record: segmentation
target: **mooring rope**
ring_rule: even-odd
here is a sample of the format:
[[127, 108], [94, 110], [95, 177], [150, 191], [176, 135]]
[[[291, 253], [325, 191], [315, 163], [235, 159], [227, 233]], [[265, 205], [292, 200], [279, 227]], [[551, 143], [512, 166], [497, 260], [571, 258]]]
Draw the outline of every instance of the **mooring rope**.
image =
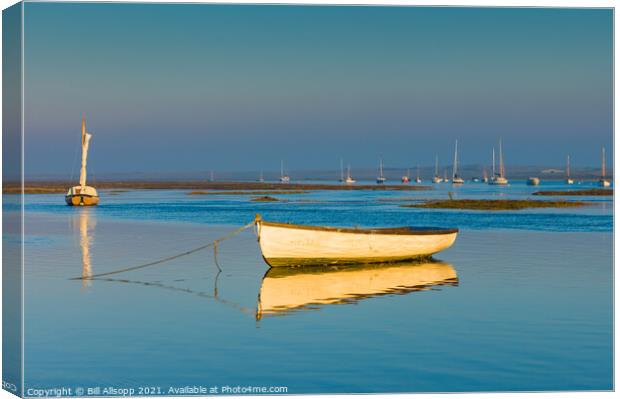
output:
[[[91, 280], [106, 276], [108, 276], [141, 269], [157, 265], [168, 262], [181, 257], [189, 255], [210, 247], [214, 247], [214, 256], [217, 256], [217, 247], [219, 243], [233, 237], [247, 229], [252, 227], [256, 224], [257, 218], [251, 222], [226, 235], [206, 244], [190, 250], [174, 255], [139, 265], [103, 273], [87, 276], [82, 276], [71, 278], [69, 280]], [[216, 266], [221, 272], [221, 269], [216, 259]]]

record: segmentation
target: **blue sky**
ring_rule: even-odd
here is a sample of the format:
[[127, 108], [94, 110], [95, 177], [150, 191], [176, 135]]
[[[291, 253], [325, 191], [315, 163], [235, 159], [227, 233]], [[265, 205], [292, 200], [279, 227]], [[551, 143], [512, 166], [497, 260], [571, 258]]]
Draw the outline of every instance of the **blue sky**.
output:
[[600, 9], [362, 7], [27, 3], [25, 10], [25, 64], [26, 174], [69, 173], [75, 167], [81, 116], [86, 114], [88, 128], [93, 134], [91, 163], [98, 173], [221, 170], [277, 170], [282, 157], [291, 169], [336, 168], [341, 157], [356, 167], [375, 167], [381, 155], [388, 166], [432, 165], [436, 152], [446, 164], [451, 159], [454, 142], [458, 137], [463, 164], [489, 163], [491, 147], [503, 136], [507, 164], [563, 165], [566, 153], [570, 153], [575, 166], [598, 166], [601, 145], [612, 151], [613, 107], [612, 10]]

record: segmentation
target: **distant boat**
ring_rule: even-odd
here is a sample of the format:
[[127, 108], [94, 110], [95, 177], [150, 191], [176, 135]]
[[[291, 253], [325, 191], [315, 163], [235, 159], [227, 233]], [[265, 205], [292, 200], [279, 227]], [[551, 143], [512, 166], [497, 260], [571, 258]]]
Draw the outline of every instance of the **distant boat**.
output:
[[483, 169], [483, 176], [482, 180], [484, 183], [488, 183], [489, 181], [489, 180], [486, 167], [484, 168]]
[[489, 182], [489, 184], [494, 185], [507, 185], [508, 181], [505, 176], [505, 170], [503, 156], [502, 141], [500, 137], [499, 144], [499, 170], [496, 174], [495, 163], [495, 150], [493, 147], [493, 176]]
[[570, 155], [567, 155], [566, 164], [566, 184], [570, 185], [574, 184], [574, 180], [570, 177]]
[[214, 172], [212, 169], [210, 172], [210, 177], [209, 181], [212, 182], [214, 182], [215, 181]]
[[290, 182], [290, 178], [284, 171], [284, 162], [282, 159], [281, 164], [281, 171], [280, 182], [283, 183], [288, 183]]
[[606, 148], [602, 147], [602, 151], [601, 172], [601, 178], [599, 181], [599, 185], [603, 187], [610, 187], [611, 183], [610, 181], [606, 179], [606, 164], [605, 149]]
[[263, 171], [261, 170], [258, 180], [258, 182], [264, 182], [264, 180]]
[[540, 183], [540, 179], [537, 177], [529, 177], [526, 183], [528, 185], [534, 186], [538, 186]]
[[347, 266], [324, 266], [288, 268], [272, 268], [267, 271], [262, 280], [257, 306], [256, 318], [280, 315], [285, 315], [289, 312], [297, 310], [314, 310], [320, 305], [354, 304], [360, 301], [383, 295], [397, 294], [401, 295], [421, 291], [426, 291], [435, 287], [458, 285], [458, 275], [452, 265], [442, 262], [432, 261], [395, 264], [391, 263], [381, 264]]
[[345, 183], [348, 184], [353, 184], [357, 181], [351, 177], [350, 167], [350, 163], [348, 166], [347, 164], [347, 176], [345, 180]]
[[79, 185], [70, 188], [65, 197], [66, 204], [72, 206], [96, 206], [99, 202], [98, 194], [95, 188], [86, 185], [86, 178], [87, 174], [86, 169], [89, 144], [92, 135], [86, 131], [84, 116], [82, 120], [81, 139], [81, 165]]
[[394, 262], [425, 258], [450, 247], [456, 239], [459, 229], [453, 229], [426, 227], [422, 228], [408, 227], [367, 229], [311, 226], [271, 222], [263, 221], [258, 214], [256, 223], [260, 246], [264, 260], [272, 267], [374, 263]]
[[439, 172], [438, 167], [439, 169], [438, 159], [438, 155], [436, 155], [435, 164], [435, 170], [434, 175], [432, 180], [434, 184], [440, 183], [444, 180], [439, 176]]
[[406, 184], [410, 182], [410, 171], [411, 170], [407, 169], [407, 174], [403, 176], [402, 176], [401, 180], [403, 184]]
[[447, 168], [444, 168], [444, 175], [442, 181], [445, 182], [449, 182], [447, 173]]
[[472, 182], [476, 182], [476, 183], [480, 182], [480, 178], [476, 177], [474, 177], [473, 179], [472, 177]]
[[341, 157], [340, 162], [340, 177], [339, 182], [343, 182], [345, 181], [344, 174], [343, 160]]
[[417, 167], [417, 172], [416, 176], [415, 183], [420, 183], [422, 182], [422, 178], [421, 180], [419, 170], [419, 164]]
[[464, 183], [464, 179], [459, 176], [458, 175], [458, 140], [455, 140], [455, 145], [454, 158], [453, 165], [452, 184], [455, 185], [459, 185]]
[[384, 184], [386, 180], [386, 179], [383, 172], [383, 161], [384, 160], [380, 159], [379, 171], [379, 175], [376, 180], [376, 183], [379, 184]]

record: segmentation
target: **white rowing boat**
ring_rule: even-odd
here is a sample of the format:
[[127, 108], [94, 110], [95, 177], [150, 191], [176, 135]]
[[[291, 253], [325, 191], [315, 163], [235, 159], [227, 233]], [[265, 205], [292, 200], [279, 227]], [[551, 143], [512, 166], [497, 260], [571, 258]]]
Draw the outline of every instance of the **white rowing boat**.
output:
[[263, 221], [258, 214], [256, 222], [260, 247], [265, 261], [272, 267], [312, 265], [328, 265], [339, 264], [396, 262], [424, 258], [448, 248], [454, 243], [458, 233], [458, 229], [408, 227], [368, 229], [327, 227], [288, 224]]
[[267, 315], [285, 314], [289, 311], [303, 309], [315, 309], [317, 305], [325, 305], [353, 303], [363, 299], [384, 295], [407, 294], [411, 292], [427, 290], [437, 286], [458, 285], [457, 273], [451, 265], [441, 262], [426, 262], [421, 263], [363, 265], [347, 266], [330, 266], [302, 268], [272, 268], [264, 276], [258, 298], [257, 318]]

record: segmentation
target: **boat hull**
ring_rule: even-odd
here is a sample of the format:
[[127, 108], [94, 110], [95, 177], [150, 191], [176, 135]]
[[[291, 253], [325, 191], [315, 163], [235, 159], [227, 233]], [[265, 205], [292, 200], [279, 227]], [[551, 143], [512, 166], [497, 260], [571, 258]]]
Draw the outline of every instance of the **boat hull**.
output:
[[99, 201], [99, 196], [81, 195], [69, 195], [65, 197], [66, 204], [70, 206], [94, 206], [98, 205]]
[[353, 264], [399, 262], [429, 258], [434, 254], [450, 247], [457, 237], [458, 229], [424, 229], [414, 230], [406, 228], [368, 230], [302, 226], [260, 221], [258, 225], [259, 242], [264, 259], [272, 267], [345, 264]]

